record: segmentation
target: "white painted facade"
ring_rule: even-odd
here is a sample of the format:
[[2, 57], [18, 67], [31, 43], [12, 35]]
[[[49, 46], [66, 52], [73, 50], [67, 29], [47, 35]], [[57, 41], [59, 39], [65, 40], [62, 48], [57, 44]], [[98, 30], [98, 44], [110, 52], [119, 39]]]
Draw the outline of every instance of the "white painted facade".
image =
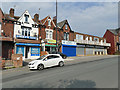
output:
[[[33, 21], [31, 16], [27, 10], [26, 10], [18, 20], [19, 23], [20, 21], [21, 25], [19, 25], [15, 23], [14, 26], [14, 38], [16, 38], [16, 35], [22, 35], [22, 30], [21, 26], [30, 27], [31, 28], [30, 31], [30, 36], [33, 37], [34, 37], [35, 32], [37, 36], [37, 41], [38, 39], [38, 28], [32, 27], [33, 24], [37, 24], [36, 25], [38, 24]], [[25, 15], [26, 15], [30, 16], [28, 18], [28, 23], [25, 22]]]
[[[40, 39], [38, 37], [39, 31], [37, 25], [39, 25], [35, 22], [33, 20], [31, 16], [27, 10], [21, 15], [21, 16], [18, 20], [18, 21], [14, 23], [14, 38], [16, 39], [31, 40], [36, 40]], [[33, 54], [32, 52], [32, 48], [36, 49], [35, 48], [39, 49], [38, 48], [40, 49], [40, 44], [39, 46], [35, 46], [34, 42], [32, 45], [32, 41], [30, 45], [27, 45], [27, 43], [22, 43], [23, 45], [18, 45], [21, 44], [21, 43], [18, 43], [16, 42], [15, 46], [16, 48], [15, 47], [16, 51], [15, 49], [16, 52], [14, 53], [18, 54], [20, 53], [18, 53], [20, 49], [22, 50], [21, 51], [24, 56], [23, 55], [23, 60], [28, 59], [35, 59], [40, 57], [40, 50], [37, 51], [38, 52], [39, 51], [39, 55], [35, 54]], [[36, 52], [34, 49], [33, 52], [35, 53], [37, 53]], [[27, 20], [26, 18], [27, 15]], [[20, 48], [22, 47], [22, 49]]]

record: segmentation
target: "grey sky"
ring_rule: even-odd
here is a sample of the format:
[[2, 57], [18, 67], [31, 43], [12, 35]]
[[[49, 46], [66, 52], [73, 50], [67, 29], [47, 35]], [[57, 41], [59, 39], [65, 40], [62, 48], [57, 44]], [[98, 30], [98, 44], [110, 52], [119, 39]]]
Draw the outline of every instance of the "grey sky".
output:
[[[118, 3], [112, 2], [58, 2], [58, 22], [63, 20], [66, 19], [67, 19], [71, 26], [72, 30], [82, 33], [91, 34], [89, 35], [103, 36], [103, 35], [107, 28], [108, 29], [118, 28]], [[15, 11], [15, 15], [19, 16], [26, 10], [28, 10], [33, 18], [34, 13], [38, 13], [40, 14], [40, 18], [42, 19], [48, 15], [52, 16], [51, 17], [55, 16], [56, 6], [55, 7], [55, 2], [15, 2], [17, 3], [9, 2], [5, 2], [3, 3], [2, 4], [2, 9], [4, 13], [9, 13], [9, 9], [16, 5]], [[37, 9], [41, 8], [41, 10], [40, 11]]]

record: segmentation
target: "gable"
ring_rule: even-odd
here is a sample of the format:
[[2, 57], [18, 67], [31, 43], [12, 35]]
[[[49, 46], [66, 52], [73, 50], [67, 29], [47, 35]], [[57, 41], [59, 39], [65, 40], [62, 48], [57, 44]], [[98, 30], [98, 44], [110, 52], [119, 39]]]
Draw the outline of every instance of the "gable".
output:
[[2, 10], [1, 9], [0, 7], [0, 24], [2, 22], [3, 14]]
[[51, 17], [49, 16], [45, 17], [42, 21], [41, 19], [42, 24], [48, 26], [48, 20], [52, 21], [51, 22], [51, 27], [56, 27], [56, 26]]
[[35, 24], [35, 23], [32, 18], [28, 11], [26, 10], [20, 17], [18, 20], [20, 22], [25, 23], [25, 16], [28, 16], [28, 20], [29, 24]]

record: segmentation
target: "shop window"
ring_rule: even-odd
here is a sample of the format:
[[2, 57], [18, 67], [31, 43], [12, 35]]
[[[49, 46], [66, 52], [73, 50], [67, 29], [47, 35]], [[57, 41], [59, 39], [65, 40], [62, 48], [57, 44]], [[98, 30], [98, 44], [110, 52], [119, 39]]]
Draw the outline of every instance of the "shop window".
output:
[[101, 52], [101, 55], [103, 55], [103, 52]]
[[97, 52], [95, 50], [95, 55], [97, 55]]

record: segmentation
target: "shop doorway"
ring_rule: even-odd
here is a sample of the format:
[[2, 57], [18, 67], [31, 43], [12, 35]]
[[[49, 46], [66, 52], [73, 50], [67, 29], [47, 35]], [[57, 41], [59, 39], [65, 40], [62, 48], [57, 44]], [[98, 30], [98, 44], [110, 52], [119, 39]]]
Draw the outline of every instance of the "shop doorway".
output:
[[29, 48], [30, 47], [26, 47], [25, 52], [25, 58], [28, 58]]

